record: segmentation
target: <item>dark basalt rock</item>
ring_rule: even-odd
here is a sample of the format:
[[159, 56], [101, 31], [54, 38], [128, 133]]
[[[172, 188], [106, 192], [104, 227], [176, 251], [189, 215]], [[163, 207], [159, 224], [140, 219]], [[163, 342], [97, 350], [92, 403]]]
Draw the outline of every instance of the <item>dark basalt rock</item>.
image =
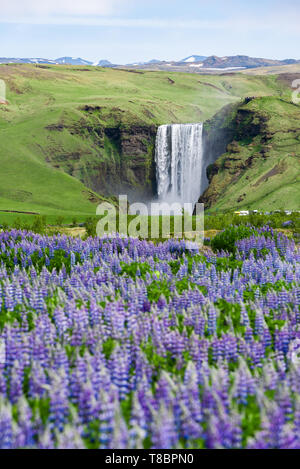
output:
[[120, 132], [119, 140], [121, 144], [121, 151], [124, 156], [145, 156], [148, 151], [149, 144], [153, 144], [155, 140], [157, 131], [157, 126], [146, 127], [148, 126], [139, 126], [135, 125], [126, 130], [122, 129]]
[[[51, 133], [66, 131], [81, 138], [82, 146], [73, 152], [67, 151], [63, 146], [53, 143], [51, 148], [44, 149], [46, 160], [56, 168], [60, 168], [80, 180], [88, 187], [96, 192], [109, 196], [117, 194], [128, 194], [130, 201], [137, 201], [152, 198], [156, 192], [156, 183], [154, 158], [155, 154], [155, 142], [157, 130], [157, 125], [142, 125], [134, 124], [124, 126], [117, 118], [119, 110], [115, 109], [115, 116], [116, 126], [106, 126], [101, 120], [101, 106], [87, 105], [79, 109], [84, 112], [84, 116], [77, 121], [68, 123], [62, 118], [60, 122], [46, 126]], [[55, 134], [51, 140], [55, 143]]]

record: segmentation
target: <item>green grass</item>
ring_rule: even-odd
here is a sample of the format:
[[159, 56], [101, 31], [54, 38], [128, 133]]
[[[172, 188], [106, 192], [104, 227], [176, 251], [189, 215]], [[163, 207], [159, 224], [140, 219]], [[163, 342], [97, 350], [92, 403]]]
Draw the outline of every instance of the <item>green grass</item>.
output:
[[[251, 209], [271, 210], [280, 209], [289, 209], [294, 210], [299, 208], [300, 194], [300, 106], [278, 97], [263, 97], [252, 100], [238, 109], [243, 112], [238, 131], [241, 135], [236, 134], [234, 150], [229, 147], [229, 151], [220, 157], [215, 164], [219, 167], [218, 173], [214, 176], [207, 192], [215, 201], [210, 205], [214, 210]], [[259, 134], [251, 138], [244, 138], [249, 129], [249, 124], [258, 121], [262, 116], [265, 120], [264, 127]]]
[[[89, 71], [81, 71], [79, 67], [60, 67], [54, 66], [44, 69], [29, 65], [17, 66], [4, 66], [0, 67], [0, 77], [6, 81], [8, 89], [7, 99], [10, 103], [8, 121], [22, 122], [26, 118], [42, 116], [48, 121], [56, 122], [57, 115], [70, 110], [80, 115], [79, 107], [88, 104], [102, 106], [103, 122], [115, 124], [116, 120], [120, 117], [124, 124], [138, 123], [159, 124], [165, 123], [196, 122], [207, 119], [223, 106], [244, 96], [251, 95], [261, 96], [279, 94], [284, 88], [276, 81], [276, 76], [266, 77], [256, 77], [237, 74], [229, 76], [201, 76], [192, 74], [159, 72], [142, 72], [136, 73], [119, 70], [89, 67]], [[116, 111], [125, 112], [125, 116], [118, 116]], [[151, 112], [151, 116], [145, 111]]]
[[[99, 161], [105, 161], [111, 171], [118, 171], [118, 150], [108, 141], [102, 149], [97, 132], [98, 128], [113, 127], [129, 128], [135, 125], [157, 125], [167, 123], [197, 122], [206, 120], [227, 104], [236, 102], [242, 97], [250, 95], [260, 96], [281, 95], [287, 92], [282, 84], [278, 83], [275, 76], [260, 77], [237, 74], [229, 76], [202, 76], [190, 74], [161, 72], [132, 72], [94, 67], [85, 68], [65, 66], [0, 65], [0, 78], [6, 82], [8, 105], [0, 105], [0, 210], [33, 211], [50, 217], [65, 216], [68, 220], [75, 215], [80, 219], [95, 213], [95, 204], [89, 201], [86, 186], [92, 187], [91, 178], [100, 177]], [[83, 110], [86, 105], [99, 106], [98, 110], [91, 115]], [[48, 127], [62, 125], [61, 129], [53, 131]], [[0, 211], [0, 221], [6, 217], [15, 217], [15, 215], [3, 215]]]
[[300, 73], [300, 64], [298, 63], [299, 64], [269, 66], [250, 69], [244, 70], [240, 73], [251, 75], [260, 75], [289, 74]]

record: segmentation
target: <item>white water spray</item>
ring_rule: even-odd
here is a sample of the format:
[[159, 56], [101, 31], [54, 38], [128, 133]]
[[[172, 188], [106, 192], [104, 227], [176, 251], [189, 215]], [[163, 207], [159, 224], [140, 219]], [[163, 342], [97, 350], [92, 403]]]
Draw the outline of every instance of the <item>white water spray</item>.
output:
[[188, 203], [194, 206], [205, 189], [207, 185], [206, 170], [203, 159], [203, 123], [197, 124], [184, 124], [164, 125], [159, 127], [156, 140], [156, 151], [155, 155], [157, 186], [158, 197], [160, 201], [172, 203], [179, 203], [183, 206], [184, 203]]

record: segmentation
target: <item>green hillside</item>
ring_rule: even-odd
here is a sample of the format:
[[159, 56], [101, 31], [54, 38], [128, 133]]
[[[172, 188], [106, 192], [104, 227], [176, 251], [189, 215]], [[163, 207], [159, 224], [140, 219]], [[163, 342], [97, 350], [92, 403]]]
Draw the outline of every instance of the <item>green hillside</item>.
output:
[[289, 90], [274, 76], [249, 76], [240, 74], [208, 76], [179, 73], [127, 71], [92, 67], [78, 67], [34, 65], [0, 65], [0, 78], [6, 82], [8, 104], [0, 104], [0, 210], [30, 211], [48, 215], [52, 217], [62, 214], [70, 218], [75, 214], [81, 217], [95, 213], [96, 193], [110, 196], [122, 190], [133, 191], [138, 190], [148, 196], [152, 192], [153, 177], [153, 148], [157, 125], [167, 123], [179, 123], [203, 121], [211, 117], [226, 104], [233, 103], [246, 96], [284, 96]]
[[299, 209], [300, 197], [300, 106], [276, 97], [264, 97], [254, 99], [238, 107], [233, 117], [234, 128], [232, 141], [227, 147], [227, 151], [209, 168], [210, 176], [210, 186], [201, 198], [207, 207], [213, 210], [254, 209], [274, 210], [279, 209]]

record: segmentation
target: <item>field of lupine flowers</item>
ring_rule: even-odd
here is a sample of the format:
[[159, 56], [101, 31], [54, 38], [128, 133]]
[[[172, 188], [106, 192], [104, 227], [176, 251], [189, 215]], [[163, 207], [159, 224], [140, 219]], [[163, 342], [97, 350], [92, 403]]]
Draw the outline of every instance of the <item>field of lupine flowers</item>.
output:
[[160, 244], [128, 238], [89, 238], [85, 241], [61, 235], [48, 236], [15, 229], [0, 233], [0, 448], [158, 448], [300, 448], [300, 252], [293, 241], [267, 227], [249, 231], [248, 238], [237, 240], [232, 253], [190, 250], [185, 241], [170, 240]]

